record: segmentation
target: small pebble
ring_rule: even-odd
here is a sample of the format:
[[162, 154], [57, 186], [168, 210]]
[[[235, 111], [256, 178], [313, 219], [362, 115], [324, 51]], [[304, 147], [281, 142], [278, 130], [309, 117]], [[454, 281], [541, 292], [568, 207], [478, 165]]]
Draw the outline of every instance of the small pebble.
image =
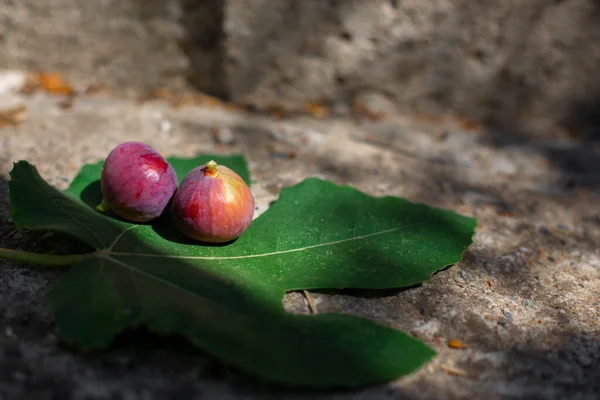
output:
[[58, 343], [58, 339], [56, 335], [52, 333], [50, 333], [46, 336], [45, 340], [46, 344], [51, 345], [55, 345]]
[[392, 185], [389, 183], [380, 183], [376, 186], [376, 190], [380, 192], [388, 192], [391, 188]]
[[392, 100], [382, 93], [374, 91], [365, 91], [357, 94], [352, 100], [353, 111], [361, 117], [366, 117], [370, 119], [377, 119], [385, 117], [387, 115], [393, 115], [397, 111], [396, 106]]
[[584, 354], [580, 354], [578, 358], [579, 364], [585, 367], [590, 366], [592, 363], [592, 361], [590, 357]]
[[511, 313], [505, 310], [503, 312], [504, 318], [499, 321], [498, 324], [504, 327], [505, 327], [511, 324], [512, 322], [512, 317]]
[[499, 321], [498, 320], [498, 324], [504, 327], [508, 326], [510, 323], [510, 321], [505, 318], [504, 318]]
[[166, 120], [162, 120], [159, 125], [159, 129], [161, 133], [170, 133], [172, 130], [172, 125], [170, 121]]
[[226, 127], [221, 127], [223, 128], [217, 128], [213, 129], [213, 135], [215, 139], [216, 142], [223, 145], [227, 145], [231, 144], [235, 141], [235, 137], [232, 130], [230, 128]]
[[16, 339], [17, 337], [15, 333], [14, 332], [13, 328], [9, 326], [8, 325], [5, 329], [5, 335], [7, 338]]
[[351, 108], [347, 103], [343, 102], [338, 102], [333, 105], [332, 110], [332, 114], [335, 116], [341, 117], [345, 117], [349, 116], [351, 112]]
[[14, 371], [12, 375], [14, 379], [21, 382], [25, 381], [27, 377], [24, 373], [19, 371]]
[[534, 305], [534, 301], [530, 299], [527, 299], [523, 301], [524, 308], [525, 307], [533, 307]]
[[448, 138], [450, 133], [449, 132], [447, 129], [442, 129], [436, 136], [436, 138], [440, 141], [447, 141]]

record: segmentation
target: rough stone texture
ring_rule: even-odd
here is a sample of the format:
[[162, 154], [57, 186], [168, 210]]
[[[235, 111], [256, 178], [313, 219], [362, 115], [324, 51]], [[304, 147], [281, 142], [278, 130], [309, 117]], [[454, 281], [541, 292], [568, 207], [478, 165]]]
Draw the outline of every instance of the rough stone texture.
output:
[[264, 104], [277, 101], [300, 102], [322, 98], [329, 99], [351, 96], [360, 89], [373, 88], [389, 93], [401, 107], [431, 112], [453, 108], [473, 118], [507, 124], [550, 113], [557, 118], [569, 117], [572, 108], [582, 102], [595, 101], [600, 83], [597, 78], [597, 66], [600, 59], [600, 26], [597, 22], [600, 14], [600, 2], [592, 0], [550, 1], [493, 0], [489, 1], [451, 0], [356, 0], [349, 1], [234, 0], [227, 3], [226, 30], [229, 74], [232, 96]]
[[[44, 293], [60, 272], [0, 261], [0, 399], [154, 399], [177, 398], [227, 399], [562, 399], [597, 399], [600, 392], [600, 181], [599, 175], [600, 149], [593, 136], [574, 137], [544, 124], [539, 131], [495, 131], [468, 124], [449, 116], [436, 121], [411, 114], [391, 113], [379, 120], [348, 118], [313, 119], [304, 117], [276, 119], [195, 105], [173, 109], [162, 99], [142, 104], [107, 94], [77, 96], [71, 108], [61, 107], [62, 99], [41, 93], [27, 96], [11, 92], [0, 94], [0, 110], [21, 102], [27, 106], [28, 120], [20, 126], [0, 128], [0, 246], [32, 251], [58, 253], [80, 250], [80, 245], [65, 236], [46, 232], [17, 232], [8, 218], [7, 179], [13, 160], [26, 159], [35, 164], [44, 178], [63, 189], [84, 163], [100, 160], [117, 144], [126, 140], [144, 140], [167, 155], [190, 156], [198, 152], [243, 152], [256, 182], [252, 188], [262, 213], [282, 188], [314, 175], [359, 188], [373, 195], [396, 195], [478, 217], [479, 224], [473, 243], [462, 261], [412, 289], [383, 291], [325, 291], [313, 293], [319, 312], [339, 312], [362, 316], [410, 333], [437, 349], [440, 355], [418, 372], [390, 383], [356, 391], [309, 392], [269, 386], [225, 366], [177, 338], [159, 338], [141, 330], [124, 335], [108, 351], [85, 354], [58, 341], [44, 306]], [[283, 304], [291, 312], [308, 312], [301, 293], [290, 293]], [[446, 344], [450, 338], [464, 342], [465, 349], [450, 349]], [[229, 131], [230, 138], [222, 141], [218, 131]]]
[[512, 126], [549, 115], [579, 132], [599, 125], [596, 113], [600, 89], [596, 68], [600, 61], [600, 3], [596, 0], [492, 0], [488, 1], [450, 0], [122, 0], [75, 1], [71, 0], [12, 1], [0, 0], [0, 67], [57, 70], [72, 80], [99, 82], [122, 90], [145, 89], [159, 86], [184, 87], [185, 77], [197, 88], [217, 96], [260, 105], [284, 104], [290, 108], [317, 99], [335, 102], [346, 100], [365, 90], [377, 90], [388, 94], [401, 110], [437, 113], [452, 109], [479, 121]]
[[66, 0], [46, 0], [26, 1], [0, 0], [0, 68], [13, 68], [61, 72], [70, 80], [85, 83], [100, 83], [124, 90], [138, 89], [166, 85], [181, 86], [189, 64], [183, 49], [185, 26], [179, 22], [181, 8], [177, 0], [102, 0], [88, 1]]

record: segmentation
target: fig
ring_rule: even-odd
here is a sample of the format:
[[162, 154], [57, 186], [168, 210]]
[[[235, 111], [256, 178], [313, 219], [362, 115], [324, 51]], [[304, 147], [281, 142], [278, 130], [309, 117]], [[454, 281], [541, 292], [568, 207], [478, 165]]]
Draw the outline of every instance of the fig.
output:
[[199, 166], [188, 173], [181, 183], [173, 199], [171, 210], [176, 223], [180, 231], [189, 238], [202, 242], [211, 243], [221, 243], [228, 242], [237, 238], [250, 226], [254, 213], [254, 198], [249, 188], [240, 176], [230, 169], [211, 160], [203, 166]]
[[103, 198], [102, 203], [95, 208], [103, 213], [110, 210], [123, 219], [134, 222], [148, 222], [158, 217], [165, 211], [177, 188], [177, 177], [173, 168], [155, 149], [144, 143], [132, 141], [123, 143], [114, 148], [109, 154], [104, 163], [101, 176], [101, 189]]

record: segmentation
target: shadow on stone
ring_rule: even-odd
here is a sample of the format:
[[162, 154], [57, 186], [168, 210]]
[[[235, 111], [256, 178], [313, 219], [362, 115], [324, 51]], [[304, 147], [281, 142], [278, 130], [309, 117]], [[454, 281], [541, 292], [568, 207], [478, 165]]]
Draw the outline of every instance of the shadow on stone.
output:
[[571, 106], [559, 125], [571, 137], [560, 139], [541, 137], [532, 133], [531, 128], [516, 126], [489, 126], [485, 134], [482, 138], [483, 143], [493, 145], [494, 147], [515, 150], [533, 151], [545, 157], [560, 173], [560, 180], [557, 184], [557, 189], [566, 192], [578, 188], [586, 188], [596, 191], [600, 190], [600, 135], [600, 96], [592, 96], [586, 100], [575, 101]]
[[187, 55], [191, 66], [188, 71], [188, 81], [197, 89], [225, 100], [229, 99], [228, 77], [225, 62], [224, 26], [225, 22], [225, 0], [181, 0], [182, 16], [181, 22], [185, 30], [185, 37], [179, 44]]

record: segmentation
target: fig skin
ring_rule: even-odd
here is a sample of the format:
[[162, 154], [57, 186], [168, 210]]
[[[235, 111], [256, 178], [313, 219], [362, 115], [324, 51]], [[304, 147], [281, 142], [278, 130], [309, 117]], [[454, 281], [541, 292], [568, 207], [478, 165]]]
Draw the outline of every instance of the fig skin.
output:
[[132, 141], [123, 143], [114, 148], [109, 154], [104, 163], [101, 178], [102, 202], [96, 209], [102, 212], [112, 210], [117, 216], [132, 222], [148, 222], [158, 217], [165, 211], [177, 188], [177, 177], [173, 168], [155, 149], [144, 143]]
[[253, 195], [248, 187], [240, 176], [226, 166], [218, 165], [213, 161], [209, 161], [206, 165], [195, 168], [183, 179], [173, 199], [171, 210], [179, 230], [188, 237], [201, 242], [212, 243], [223, 243], [231, 241], [239, 237], [250, 225], [253, 218], [255, 206]]

